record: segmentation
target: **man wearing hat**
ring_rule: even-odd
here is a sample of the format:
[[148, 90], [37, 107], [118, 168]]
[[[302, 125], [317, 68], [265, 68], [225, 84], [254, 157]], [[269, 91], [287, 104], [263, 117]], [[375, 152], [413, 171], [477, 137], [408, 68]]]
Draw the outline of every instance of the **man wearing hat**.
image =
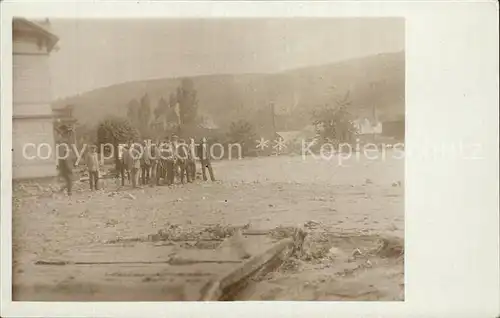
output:
[[171, 151], [172, 155], [170, 164], [167, 167], [167, 175], [168, 183], [169, 185], [174, 184], [175, 180], [175, 176], [179, 176], [180, 177], [181, 164], [181, 159], [179, 155], [179, 139], [177, 135], [173, 134], [171, 138], [171, 144], [170, 142]]
[[129, 183], [131, 182], [129, 166], [130, 166], [131, 157], [130, 152], [130, 146], [127, 142], [127, 144], [125, 144], [121, 150], [121, 154], [119, 154], [119, 170], [121, 177], [121, 185], [124, 186], [125, 184], [124, 180], [127, 179]]
[[196, 178], [196, 150], [196, 146], [194, 138], [190, 138], [190, 142], [188, 146], [188, 153], [187, 170], [190, 177], [191, 182], [194, 182]]
[[156, 143], [151, 144], [149, 151], [150, 155], [151, 172], [150, 179], [150, 186], [159, 185], [159, 180], [158, 171], [160, 163], [160, 153], [158, 143], [160, 142], [156, 141], [158, 142]]
[[150, 175], [152, 158], [151, 153], [151, 145], [150, 141], [144, 141], [143, 144], [143, 149], [140, 160], [141, 170], [141, 181], [142, 185], [146, 185], [149, 184], [150, 180]]
[[95, 145], [91, 145], [89, 152], [87, 153], [86, 160], [86, 164], [89, 176], [90, 189], [91, 191], [96, 190], [98, 190], [99, 174], [99, 160], [97, 152], [97, 148]]
[[183, 185], [184, 183], [184, 178], [186, 178], [186, 180], [189, 184], [191, 181], [191, 175], [188, 168], [189, 160], [189, 147], [183, 139], [181, 139], [178, 144], [176, 151], [176, 164], [178, 171], [179, 169], [180, 177], [180, 181]]
[[72, 195], [73, 172], [73, 168], [75, 164], [74, 161], [74, 156], [69, 146], [68, 140], [64, 137], [63, 143], [66, 147], [58, 147], [59, 151], [59, 158], [57, 167], [59, 171], [60, 177], [65, 181], [61, 188], [59, 192], [64, 192], [64, 190], [67, 190], [68, 197]]
[[172, 144], [168, 137], [160, 146], [160, 152], [161, 156], [160, 162], [160, 166], [159, 170], [162, 178], [166, 180], [167, 185], [173, 184], [174, 180], [174, 166], [175, 162], [173, 148]]
[[133, 188], [137, 188], [139, 183], [139, 177], [141, 165], [141, 158], [143, 149], [140, 143], [135, 143], [130, 146], [128, 160], [127, 165], [130, 172], [130, 177], [132, 184]]

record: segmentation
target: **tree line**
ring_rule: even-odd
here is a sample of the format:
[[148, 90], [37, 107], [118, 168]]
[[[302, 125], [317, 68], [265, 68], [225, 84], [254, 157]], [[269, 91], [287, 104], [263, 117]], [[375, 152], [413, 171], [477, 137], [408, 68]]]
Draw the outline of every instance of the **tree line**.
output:
[[[152, 129], [151, 123], [155, 120], [162, 118], [172, 127], [176, 127], [168, 133], [179, 133], [183, 127], [199, 123], [198, 108], [198, 99], [197, 92], [191, 79], [182, 79], [177, 89], [169, 95], [168, 100], [161, 97], [153, 110], [151, 101], [147, 93], [138, 100], [134, 99], [128, 103], [126, 118], [116, 116], [104, 119], [97, 127], [97, 144], [104, 144], [108, 143], [116, 146], [131, 140], [164, 138]], [[320, 144], [325, 142], [336, 143], [350, 141], [356, 133], [351, 112], [352, 104], [348, 91], [342, 98], [336, 97], [324, 105], [320, 105], [311, 112], [311, 123], [316, 129], [316, 139]], [[227, 143], [239, 143], [242, 147], [243, 155], [250, 155], [255, 149], [255, 141], [259, 138], [256, 127], [248, 120], [244, 119], [232, 122], [220, 141]]]

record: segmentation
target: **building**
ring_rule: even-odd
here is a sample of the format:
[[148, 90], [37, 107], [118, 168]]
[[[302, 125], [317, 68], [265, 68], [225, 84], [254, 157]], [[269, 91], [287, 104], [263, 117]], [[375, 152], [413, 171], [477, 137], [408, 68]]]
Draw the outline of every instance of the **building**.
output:
[[[316, 135], [316, 129], [313, 125], [309, 125], [300, 130], [290, 131], [277, 132], [277, 137], [271, 141], [271, 145], [275, 147], [274, 150], [279, 150], [279, 153], [300, 153], [303, 145], [307, 145], [315, 139]], [[280, 145], [278, 145], [278, 142], [281, 142], [284, 147], [280, 149]]]
[[403, 115], [398, 115], [387, 119], [383, 121], [382, 126], [382, 135], [393, 138], [394, 139], [400, 141], [404, 141], [405, 139], [405, 116]]
[[353, 123], [359, 135], [374, 134], [378, 134], [382, 133], [382, 125], [379, 121], [371, 120], [367, 118], [359, 118], [355, 120], [354, 119]]
[[13, 25], [13, 149], [13, 179], [52, 177], [57, 174], [55, 157], [53, 115], [51, 107], [51, 93], [49, 69], [49, 56], [58, 41], [58, 37], [49, 31], [47, 21], [43, 23], [36, 22], [22, 18], [13, 18]]

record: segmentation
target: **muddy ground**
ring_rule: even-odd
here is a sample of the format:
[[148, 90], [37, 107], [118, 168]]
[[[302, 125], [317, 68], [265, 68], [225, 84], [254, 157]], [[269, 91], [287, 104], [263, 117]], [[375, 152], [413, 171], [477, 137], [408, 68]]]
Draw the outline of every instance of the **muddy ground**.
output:
[[32, 281], [57, 281], [62, 277], [35, 277], [36, 272], [29, 269], [36, 260], [56, 258], [70, 251], [74, 254], [90, 246], [123, 238], [147, 236], [173, 224], [183, 227], [201, 227], [215, 224], [230, 225], [245, 225], [253, 229], [268, 229], [280, 226], [308, 225], [310, 234], [306, 240], [304, 254], [293, 257], [276, 271], [251, 282], [238, 299], [243, 300], [403, 300], [404, 285], [402, 248], [404, 233], [404, 161], [388, 158], [384, 160], [352, 159], [339, 166], [336, 160], [328, 161], [282, 156], [217, 162], [213, 164], [218, 182], [200, 182], [183, 186], [146, 188], [141, 189], [119, 188], [113, 180], [103, 180], [103, 190], [90, 193], [87, 183], [78, 183], [72, 198], [54, 192], [59, 184], [15, 184], [13, 196], [13, 284], [26, 284]]

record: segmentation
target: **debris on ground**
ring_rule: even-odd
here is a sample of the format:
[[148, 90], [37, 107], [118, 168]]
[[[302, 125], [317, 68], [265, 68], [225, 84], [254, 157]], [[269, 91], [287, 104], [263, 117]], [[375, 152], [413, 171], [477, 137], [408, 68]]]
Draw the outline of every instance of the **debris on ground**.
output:
[[395, 224], [391, 223], [388, 227], [387, 229], [390, 231], [397, 231], [398, 229], [398, 228]]
[[321, 237], [321, 233], [309, 233], [309, 235], [305, 237], [304, 241], [302, 245], [302, 252], [300, 256], [301, 260], [306, 261], [311, 261], [320, 260], [328, 257], [329, 252], [331, 248], [328, 243], [328, 241]]
[[354, 257], [359, 256], [363, 256], [363, 253], [358, 249], [360, 248], [357, 248], [353, 250], [352, 255]]
[[125, 194], [125, 198], [131, 199], [132, 200], [136, 200], [136, 197], [133, 195], [129, 193], [126, 195]]
[[284, 226], [279, 226], [269, 231], [268, 235], [273, 238], [276, 239], [282, 239], [290, 237], [292, 237], [296, 231], [296, 228], [291, 226], [286, 227]]
[[105, 227], [113, 227], [119, 223], [119, 221], [115, 219], [110, 219], [105, 222]]
[[378, 247], [371, 251], [371, 254], [376, 255], [380, 257], [387, 258], [398, 258], [404, 256], [404, 243], [402, 239], [395, 237], [387, 237], [383, 238], [380, 238], [378, 242]]
[[285, 260], [281, 266], [280, 266], [279, 270], [283, 272], [294, 272], [299, 270], [303, 263], [300, 259], [297, 258], [292, 256]]
[[186, 228], [176, 224], [166, 224], [163, 228], [158, 230], [157, 233], [151, 234], [145, 237], [119, 238], [107, 241], [108, 244], [112, 244], [122, 242], [126, 242], [149, 241], [153, 242], [166, 241], [171, 241], [175, 242], [180, 241], [220, 241], [233, 235], [238, 230], [245, 230], [249, 228], [250, 224], [248, 224], [241, 226], [231, 226], [215, 225], [207, 226], [201, 229], [199, 228]]
[[220, 244], [219, 248], [223, 249], [227, 249], [231, 251], [230, 252], [235, 254], [238, 258], [242, 259], [246, 259], [250, 257], [252, 255], [248, 252], [248, 248], [245, 245], [241, 231], [241, 229], [237, 229], [231, 236], [227, 238]]
[[308, 221], [304, 224], [304, 226], [305, 228], [310, 229], [316, 229], [322, 226], [323, 225], [319, 222], [312, 220]]

